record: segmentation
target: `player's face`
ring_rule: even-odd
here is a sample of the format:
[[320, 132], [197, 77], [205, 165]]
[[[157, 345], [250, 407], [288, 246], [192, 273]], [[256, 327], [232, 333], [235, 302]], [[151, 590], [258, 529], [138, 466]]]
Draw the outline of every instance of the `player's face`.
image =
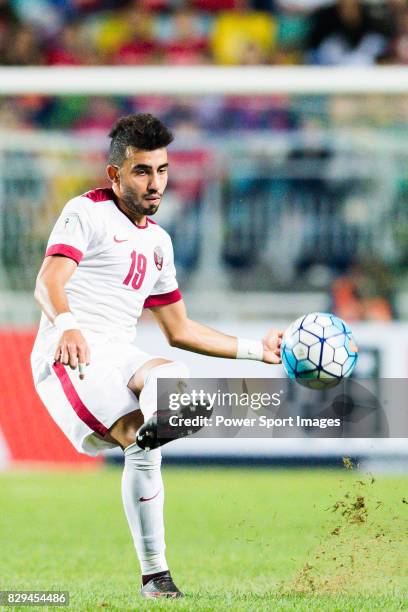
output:
[[132, 147], [128, 147], [127, 156], [120, 168], [115, 168], [114, 178], [107, 170], [113, 181], [116, 194], [129, 211], [137, 217], [153, 215], [157, 212], [168, 180], [168, 165], [167, 150], [162, 148], [151, 151], [140, 150]]

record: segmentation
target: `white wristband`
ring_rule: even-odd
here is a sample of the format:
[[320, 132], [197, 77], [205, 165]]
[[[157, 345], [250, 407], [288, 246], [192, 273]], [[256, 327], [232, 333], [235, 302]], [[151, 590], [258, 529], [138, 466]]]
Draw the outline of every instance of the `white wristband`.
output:
[[249, 359], [254, 360], [263, 361], [263, 354], [264, 350], [262, 341], [255, 340], [251, 340], [243, 338], [238, 337], [237, 355], [236, 356], [237, 359]]
[[54, 326], [62, 332], [73, 329], [79, 329], [79, 326], [74, 316], [71, 312], [65, 312], [56, 316], [54, 320]]

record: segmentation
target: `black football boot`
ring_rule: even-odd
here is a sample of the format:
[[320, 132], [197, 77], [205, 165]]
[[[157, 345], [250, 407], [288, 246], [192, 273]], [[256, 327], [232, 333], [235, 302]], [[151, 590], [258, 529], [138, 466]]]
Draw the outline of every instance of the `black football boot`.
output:
[[206, 403], [202, 403], [198, 405], [191, 405], [183, 407], [176, 411], [170, 410], [160, 410], [147, 420], [138, 430], [136, 436], [136, 442], [139, 447], [146, 451], [153, 450], [170, 442], [193, 434], [199, 431], [204, 426], [199, 422], [194, 426], [190, 426], [183, 425], [175, 427], [170, 425], [170, 417], [175, 416], [181, 418], [204, 417], [211, 417], [212, 411], [209, 411]]
[[159, 576], [154, 577], [141, 587], [141, 596], [145, 598], [179, 598], [185, 596], [177, 587], [172, 580], [170, 572], [166, 572]]

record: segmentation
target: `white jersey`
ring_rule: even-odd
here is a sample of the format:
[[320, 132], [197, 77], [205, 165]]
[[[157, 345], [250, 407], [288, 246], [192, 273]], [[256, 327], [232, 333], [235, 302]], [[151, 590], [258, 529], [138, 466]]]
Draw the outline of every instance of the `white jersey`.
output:
[[[65, 286], [70, 309], [75, 316], [82, 330], [131, 342], [135, 339], [137, 321], [143, 309], [177, 302], [181, 297], [177, 284], [171, 240], [168, 234], [158, 225], [148, 218], [144, 226], [136, 226], [115, 204], [113, 191], [109, 189], [96, 189], [70, 200], [65, 206], [50, 235], [45, 256], [60, 255], [73, 259], [79, 265]], [[42, 315], [37, 341], [43, 340], [47, 344], [56, 331], [45, 315]]]

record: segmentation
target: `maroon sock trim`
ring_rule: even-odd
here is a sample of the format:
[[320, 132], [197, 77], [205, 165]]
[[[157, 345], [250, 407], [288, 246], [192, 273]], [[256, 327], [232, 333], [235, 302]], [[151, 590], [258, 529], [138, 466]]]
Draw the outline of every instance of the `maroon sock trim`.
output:
[[171, 573], [167, 570], [156, 573], [147, 575], [142, 575], [142, 583], [143, 587], [145, 585], [151, 580], [155, 578], [169, 574]]

